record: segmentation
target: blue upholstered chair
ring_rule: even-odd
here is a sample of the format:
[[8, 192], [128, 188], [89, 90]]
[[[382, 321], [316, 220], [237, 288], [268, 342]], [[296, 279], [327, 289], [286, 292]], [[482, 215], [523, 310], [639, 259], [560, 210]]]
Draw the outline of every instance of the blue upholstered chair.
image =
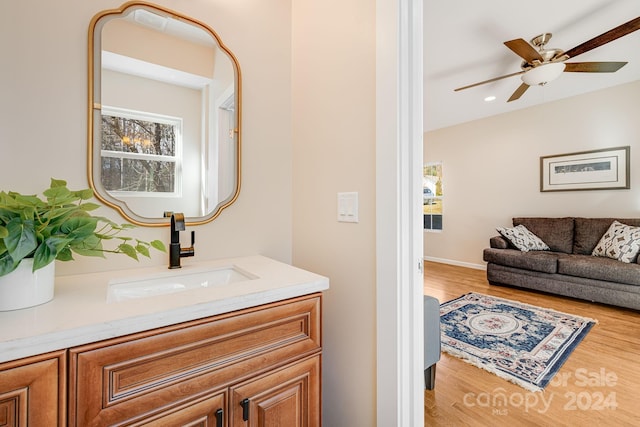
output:
[[441, 348], [440, 313], [439, 312], [440, 304], [437, 298], [425, 295], [424, 298], [424, 365], [425, 389], [431, 390], [435, 387], [436, 364], [440, 360]]

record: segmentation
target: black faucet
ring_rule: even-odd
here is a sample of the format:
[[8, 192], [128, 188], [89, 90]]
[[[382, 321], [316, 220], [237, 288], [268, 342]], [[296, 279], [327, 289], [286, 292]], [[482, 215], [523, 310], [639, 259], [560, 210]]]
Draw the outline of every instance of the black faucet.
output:
[[171, 213], [171, 239], [169, 251], [169, 268], [174, 269], [181, 268], [180, 259], [182, 257], [189, 257], [194, 256], [195, 252], [194, 249], [195, 237], [195, 233], [192, 229], [191, 236], [191, 246], [187, 248], [180, 248], [180, 232], [185, 230], [184, 214], [180, 213]]

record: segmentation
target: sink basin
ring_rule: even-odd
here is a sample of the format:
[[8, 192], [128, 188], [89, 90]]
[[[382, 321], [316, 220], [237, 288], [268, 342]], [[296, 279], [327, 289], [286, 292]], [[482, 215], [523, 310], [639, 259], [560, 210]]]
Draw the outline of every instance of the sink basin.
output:
[[196, 269], [184, 268], [180, 270], [168, 270], [134, 277], [113, 279], [109, 283], [108, 289], [107, 302], [114, 302], [182, 292], [190, 289], [211, 288], [257, 279], [258, 277], [235, 266], [229, 266], [212, 269]]

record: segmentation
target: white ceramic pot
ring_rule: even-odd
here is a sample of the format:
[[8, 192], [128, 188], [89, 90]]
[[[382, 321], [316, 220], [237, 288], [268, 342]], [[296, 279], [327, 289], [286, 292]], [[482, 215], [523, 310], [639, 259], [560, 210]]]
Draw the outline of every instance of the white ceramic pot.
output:
[[16, 269], [12, 272], [4, 276], [0, 276], [0, 311], [5, 311], [16, 310], [31, 307], [45, 303], [53, 299], [54, 292], [55, 272], [55, 261], [33, 273], [33, 259], [23, 259]]

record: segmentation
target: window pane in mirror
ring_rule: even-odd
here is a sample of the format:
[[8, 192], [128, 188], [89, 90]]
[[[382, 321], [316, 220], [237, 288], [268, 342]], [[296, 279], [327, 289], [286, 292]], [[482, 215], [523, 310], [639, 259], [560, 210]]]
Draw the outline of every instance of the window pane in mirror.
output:
[[[179, 143], [181, 131], [179, 119], [165, 118], [154, 120], [143, 120], [152, 116], [148, 114], [128, 111], [120, 113], [102, 114], [101, 159], [102, 170], [101, 179], [103, 186], [107, 191], [137, 193], [174, 193], [179, 192], [178, 184], [180, 180], [176, 173], [176, 164], [180, 163]], [[110, 110], [106, 107], [105, 112]]]
[[102, 161], [103, 171], [103, 185], [108, 191], [121, 192], [152, 193], [175, 193], [175, 163], [171, 162], [151, 161], [116, 158], [103, 157]]

